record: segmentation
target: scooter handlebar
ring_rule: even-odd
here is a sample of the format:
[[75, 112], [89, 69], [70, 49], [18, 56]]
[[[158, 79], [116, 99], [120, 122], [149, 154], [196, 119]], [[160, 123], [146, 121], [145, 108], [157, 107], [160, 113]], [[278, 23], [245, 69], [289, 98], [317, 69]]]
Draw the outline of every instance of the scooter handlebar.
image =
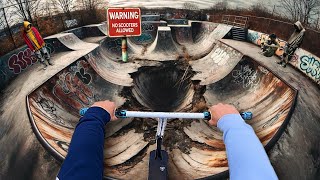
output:
[[[206, 111], [202, 113], [185, 113], [177, 112], [179, 113], [171, 112], [146, 112], [134, 111], [120, 110], [116, 110], [115, 115], [119, 118], [139, 117], [140, 118], [173, 118], [192, 119], [202, 119], [209, 120], [211, 119], [211, 115], [209, 111]], [[240, 114], [243, 119], [246, 120], [251, 120], [253, 116], [252, 112], [241, 112]], [[79, 112], [80, 115], [83, 116], [89, 108], [81, 108]]]

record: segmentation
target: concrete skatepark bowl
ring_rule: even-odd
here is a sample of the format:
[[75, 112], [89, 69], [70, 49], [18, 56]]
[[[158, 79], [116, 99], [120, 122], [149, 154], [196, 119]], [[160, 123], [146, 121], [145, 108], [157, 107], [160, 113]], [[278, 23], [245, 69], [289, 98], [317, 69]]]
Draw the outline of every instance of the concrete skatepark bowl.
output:
[[[99, 47], [78, 59], [51, 77], [29, 94], [26, 98], [30, 121], [34, 132], [38, 139], [48, 152], [60, 162], [65, 158], [74, 129], [79, 119], [79, 108], [90, 106], [95, 101], [107, 99], [116, 101], [122, 109], [150, 111], [167, 111], [200, 112], [211, 105], [221, 102], [231, 103], [241, 111], [251, 111], [254, 115], [254, 119], [248, 122], [254, 129], [267, 151], [274, 145], [285, 129], [295, 105], [297, 91], [276, 75], [269, 69], [253, 59], [244, 55], [237, 50], [220, 41], [227, 34], [231, 27], [226, 25], [203, 22], [195, 22], [189, 21], [189, 25], [168, 25], [163, 22], [143, 22], [151, 24], [153, 28], [138, 38], [129, 38], [128, 42], [130, 63], [120, 63], [121, 47], [120, 39], [106, 37], [99, 42]], [[180, 179], [218, 178], [226, 176], [228, 168], [227, 159], [221, 133], [217, 128], [209, 126], [205, 120], [187, 120], [171, 119], [168, 123], [164, 141], [164, 148], [169, 152], [169, 179]], [[157, 121], [153, 119], [144, 119], [134, 118], [109, 123], [106, 128], [104, 163], [105, 169], [104, 174], [105, 178], [126, 179], [147, 179], [149, 152], [155, 149], [155, 137]], [[87, 44], [70, 32], [49, 37], [45, 40], [55, 45], [56, 52], [80, 49]]]

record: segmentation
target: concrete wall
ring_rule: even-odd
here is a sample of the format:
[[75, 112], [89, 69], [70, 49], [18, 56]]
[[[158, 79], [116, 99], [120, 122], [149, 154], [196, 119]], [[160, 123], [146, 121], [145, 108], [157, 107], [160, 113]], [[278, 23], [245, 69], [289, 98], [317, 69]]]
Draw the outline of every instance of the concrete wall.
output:
[[0, 91], [9, 84], [10, 81], [22, 72], [27, 68], [37, 62], [36, 61], [33, 57], [32, 59], [31, 55], [32, 53], [30, 49], [25, 46], [22, 46], [22, 47], [15, 50], [1, 57], [0, 58]]
[[[34, 56], [32, 51], [25, 45], [21, 47], [13, 51], [12, 51], [5, 55], [0, 57], [0, 92], [16, 77], [21, 73], [34, 64], [37, 63], [37, 59]], [[46, 46], [50, 54], [54, 53], [54, 47], [50, 44], [47, 43]]]
[[[294, 55], [289, 63], [305, 74], [318, 84], [320, 85], [320, 58], [313, 54], [301, 48], [298, 48], [294, 54]], [[267, 38], [268, 36], [267, 34], [251, 30], [249, 30], [248, 33], [248, 41], [255, 44], [260, 46], [262, 37], [263, 38]], [[280, 58], [283, 53], [284, 53], [283, 48], [286, 42], [280, 39], [278, 39], [281, 47], [277, 50], [276, 55]]]

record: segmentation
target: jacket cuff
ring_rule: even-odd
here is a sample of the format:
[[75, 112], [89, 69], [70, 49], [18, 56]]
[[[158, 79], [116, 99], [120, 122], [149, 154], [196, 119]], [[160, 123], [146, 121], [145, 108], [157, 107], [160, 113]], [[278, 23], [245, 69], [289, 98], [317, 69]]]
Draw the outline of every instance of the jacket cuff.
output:
[[85, 117], [94, 117], [98, 119], [99, 121], [104, 123], [105, 126], [109, 121], [110, 121], [111, 117], [109, 113], [107, 111], [100, 107], [90, 107], [86, 112], [84, 116]]
[[240, 126], [246, 125], [245, 121], [244, 121], [240, 115], [241, 114], [229, 114], [222, 116], [218, 121], [217, 126], [222, 132], [226, 132], [228, 130], [232, 128], [238, 128]]

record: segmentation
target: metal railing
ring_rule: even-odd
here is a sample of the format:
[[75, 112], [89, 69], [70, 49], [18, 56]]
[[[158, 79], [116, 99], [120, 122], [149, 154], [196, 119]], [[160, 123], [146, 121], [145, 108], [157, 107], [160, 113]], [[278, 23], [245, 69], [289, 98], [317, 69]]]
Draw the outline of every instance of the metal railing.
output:
[[248, 24], [248, 22], [249, 18], [247, 17], [242, 16], [228, 15], [223, 15], [222, 18], [222, 23], [230, 25], [235, 26], [246, 28], [247, 28]]

